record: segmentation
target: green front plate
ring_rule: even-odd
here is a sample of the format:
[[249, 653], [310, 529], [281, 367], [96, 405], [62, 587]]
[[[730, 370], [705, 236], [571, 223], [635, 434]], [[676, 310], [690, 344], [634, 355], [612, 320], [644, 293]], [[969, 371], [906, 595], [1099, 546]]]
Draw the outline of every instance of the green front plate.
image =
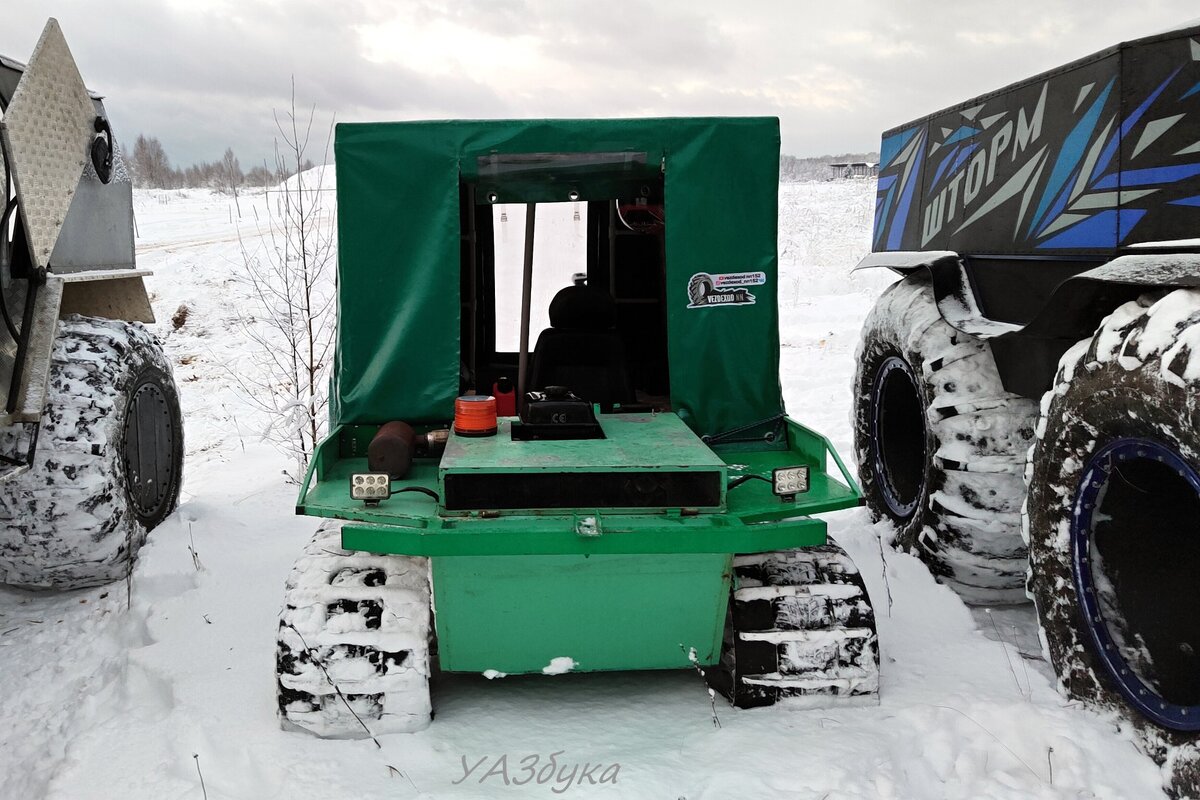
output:
[[[437, 520], [425, 526], [383, 526], [349, 523], [342, 528], [342, 545], [348, 550], [417, 556], [572, 555], [588, 556], [601, 555], [702, 553], [711, 554], [746, 553], [825, 544], [827, 528], [822, 520], [804, 517], [745, 525], [730, 522], [722, 517], [705, 517], [606, 515], [594, 512], [590, 514], [530, 517], [466, 518], [459, 520]], [[594, 519], [602, 532], [598, 535], [580, 535], [583, 522]]]
[[701, 665], [714, 664], [719, 658], [729, 591], [731, 555], [689, 553], [665, 555], [578, 555], [437, 557], [431, 560], [440, 667], [445, 671], [466, 672], [540, 673], [556, 658], [571, 658], [577, 665], [572, 671], [687, 668], [692, 647]]

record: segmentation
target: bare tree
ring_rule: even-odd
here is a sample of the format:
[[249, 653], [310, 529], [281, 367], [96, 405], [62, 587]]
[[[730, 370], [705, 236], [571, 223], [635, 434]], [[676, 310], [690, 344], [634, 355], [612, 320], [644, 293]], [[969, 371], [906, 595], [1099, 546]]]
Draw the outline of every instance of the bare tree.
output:
[[275, 173], [264, 164], [253, 167], [246, 173], [246, 183], [255, 187], [266, 187], [272, 184], [275, 180]]
[[232, 194], [237, 208], [239, 220], [241, 217], [240, 204], [237, 189], [246, 179], [241, 169], [239, 162], [231, 148], [227, 148], [220, 164], [220, 170], [223, 182]]
[[173, 182], [174, 174], [162, 144], [157, 138], [139, 134], [135, 142], [131, 156], [134, 175], [141, 185], [152, 188], [168, 188]]
[[[328, 399], [327, 376], [332, 355], [336, 282], [332, 212], [323, 202], [324, 169], [302, 169], [313, 162], [307, 158], [315, 113], [315, 106], [304, 119], [297, 116], [293, 86], [290, 108], [285, 115], [275, 114], [278, 136], [275, 146], [277, 174], [293, 176], [266, 193], [268, 214], [264, 229], [259, 229], [261, 245], [253, 250], [241, 239], [246, 281], [258, 306], [256, 317], [242, 319], [246, 333], [256, 344], [257, 371], [234, 373], [246, 398], [271, 418], [264, 437], [293, 459], [298, 481], [324, 431]], [[324, 154], [327, 158], [332, 126], [324, 142]]]

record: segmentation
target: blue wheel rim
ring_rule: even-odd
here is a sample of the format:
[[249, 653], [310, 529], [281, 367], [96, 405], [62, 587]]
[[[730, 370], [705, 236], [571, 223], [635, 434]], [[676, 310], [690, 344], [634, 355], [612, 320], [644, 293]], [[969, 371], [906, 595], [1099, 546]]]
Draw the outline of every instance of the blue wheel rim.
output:
[[1093, 454], [1086, 465], [1076, 492], [1070, 528], [1074, 579], [1085, 627], [1096, 654], [1124, 698], [1133, 708], [1161, 726], [1180, 731], [1200, 731], [1200, 705], [1182, 705], [1168, 701], [1142, 679], [1123, 656], [1105, 618], [1096, 588], [1092, 565], [1091, 546], [1100, 496], [1108, 482], [1108, 475], [1115, 464], [1143, 459], [1157, 461], [1170, 468], [1200, 496], [1200, 474], [1174, 450], [1155, 440], [1136, 437], [1114, 439]]

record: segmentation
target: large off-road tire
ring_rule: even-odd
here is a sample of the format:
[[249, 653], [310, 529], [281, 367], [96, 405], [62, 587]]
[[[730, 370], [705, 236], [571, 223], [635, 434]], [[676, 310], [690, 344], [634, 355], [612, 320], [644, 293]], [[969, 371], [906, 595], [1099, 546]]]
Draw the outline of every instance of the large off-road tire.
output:
[[866, 319], [857, 356], [853, 418], [859, 475], [872, 517], [890, 520], [896, 528], [895, 546], [918, 555], [936, 576], [973, 604], [1024, 603], [1025, 548], [1020, 533], [1020, 507], [1024, 495], [1023, 472], [1037, 417], [1037, 403], [1004, 391], [990, 348], [984, 341], [953, 329], [939, 314], [927, 277], [913, 275], [888, 288]]
[[730, 597], [721, 663], [705, 672], [711, 686], [740, 708], [770, 705], [780, 702], [822, 707], [879, 702], [879, 656], [874, 613], [860, 573], [841, 547], [831, 540], [826, 546], [735, 556], [734, 583]]
[[1122, 714], [1134, 724], [1148, 753], [1165, 766], [1166, 782], [1179, 797], [1200, 795], [1200, 536], [1200, 291], [1184, 290], [1125, 304], [1104, 321], [1095, 336], [1076, 345], [1062, 357], [1052, 390], [1044, 396], [1037, 440], [1029, 458], [1025, 528], [1030, 550], [1030, 590], [1036, 604], [1049, 659], [1068, 695]]
[[324, 738], [357, 738], [388, 733], [411, 732], [428, 727], [432, 714], [429, 687], [431, 598], [427, 558], [348, 552], [340, 547], [340, 523], [324, 522], [293, 567], [287, 581], [277, 640], [277, 696], [281, 725], [286, 730], [303, 730]]
[[[46, 405], [42, 416], [34, 460], [28, 471], [0, 483], [0, 582], [36, 588], [70, 588], [101, 584], [126, 576], [147, 532], [168, 516], [177, 504], [182, 476], [183, 434], [177, 391], [169, 363], [157, 339], [138, 323], [73, 316], [61, 321], [52, 354]], [[15, 431], [0, 434], [0, 450], [10, 454], [26, 452]]]

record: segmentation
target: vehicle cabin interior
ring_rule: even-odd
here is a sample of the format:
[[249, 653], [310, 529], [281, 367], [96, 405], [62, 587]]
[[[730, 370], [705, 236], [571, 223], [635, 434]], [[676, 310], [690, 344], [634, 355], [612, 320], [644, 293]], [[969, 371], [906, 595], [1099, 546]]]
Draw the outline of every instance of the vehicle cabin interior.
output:
[[[534, 203], [535, 226], [526, 391], [542, 391], [551, 386], [563, 386], [604, 411], [670, 409], [666, 319], [663, 178], [658, 174], [603, 179], [590, 193], [576, 182], [556, 189], [563, 198]], [[527, 209], [526, 198], [481, 180], [460, 185], [461, 267], [461, 393], [489, 394], [506, 379], [516, 386], [519, 366], [519, 336]]]

